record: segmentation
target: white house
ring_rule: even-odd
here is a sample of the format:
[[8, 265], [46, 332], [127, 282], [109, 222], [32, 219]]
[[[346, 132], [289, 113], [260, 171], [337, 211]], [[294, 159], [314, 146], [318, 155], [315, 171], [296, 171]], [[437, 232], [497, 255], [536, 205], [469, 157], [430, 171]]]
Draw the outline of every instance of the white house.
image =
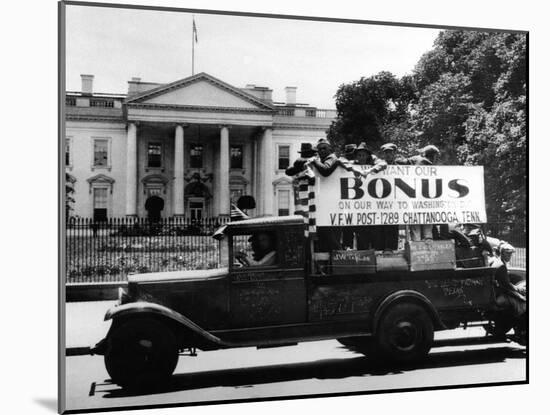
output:
[[230, 214], [230, 201], [236, 202], [242, 195], [252, 195], [256, 201], [256, 208], [248, 212], [255, 216], [290, 214], [294, 208], [291, 181], [283, 171], [297, 157], [301, 142], [315, 142], [326, 135], [326, 131], [336, 114], [334, 110], [323, 110], [296, 102], [296, 87], [286, 87], [286, 103], [272, 102], [272, 89], [251, 85], [241, 88], [234, 87], [206, 73], [201, 73], [168, 84], [143, 83], [138, 77], [129, 81], [127, 95], [93, 93], [93, 75], [82, 75], [82, 91], [66, 93], [66, 170], [75, 180], [74, 215], [99, 219], [107, 217], [140, 216], [162, 217], [183, 216], [190, 218], [210, 217]]

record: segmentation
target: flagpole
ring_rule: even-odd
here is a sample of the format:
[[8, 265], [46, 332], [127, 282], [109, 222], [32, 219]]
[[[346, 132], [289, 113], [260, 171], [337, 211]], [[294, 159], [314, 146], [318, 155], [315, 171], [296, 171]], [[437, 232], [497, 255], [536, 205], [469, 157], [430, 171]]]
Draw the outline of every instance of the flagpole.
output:
[[195, 33], [195, 28], [194, 15], [193, 17], [192, 36], [191, 35], [192, 45], [192, 75], [194, 75], [194, 51], [195, 37], [194, 39]]

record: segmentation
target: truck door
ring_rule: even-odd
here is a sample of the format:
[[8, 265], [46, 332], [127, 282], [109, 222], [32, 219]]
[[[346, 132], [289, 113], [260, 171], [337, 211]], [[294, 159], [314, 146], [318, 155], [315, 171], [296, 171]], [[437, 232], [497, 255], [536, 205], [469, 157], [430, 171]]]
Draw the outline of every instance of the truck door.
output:
[[[306, 288], [304, 274], [304, 265], [303, 228], [287, 226], [271, 231], [276, 251], [276, 258], [274, 264], [264, 265], [236, 266], [234, 262], [230, 272], [230, 312], [231, 326], [235, 328], [254, 327], [306, 322]], [[244, 250], [249, 258], [254, 254], [250, 248], [252, 238], [260, 232], [267, 232], [261, 230], [232, 236], [232, 243], [230, 249], [230, 255], [233, 259], [238, 252]]]

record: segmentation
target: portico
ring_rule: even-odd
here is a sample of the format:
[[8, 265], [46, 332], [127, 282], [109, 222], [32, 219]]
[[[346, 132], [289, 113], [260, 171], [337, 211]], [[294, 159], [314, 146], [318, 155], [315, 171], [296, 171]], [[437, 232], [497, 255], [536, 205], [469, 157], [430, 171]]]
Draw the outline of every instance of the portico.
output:
[[[131, 216], [146, 214], [140, 211], [140, 206], [145, 206], [142, 199], [157, 196], [169, 201], [164, 208], [170, 216], [184, 216], [192, 213], [204, 216], [230, 215], [231, 194], [256, 194], [258, 187], [270, 188], [269, 175], [261, 173], [265, 169], [270, 169], [272, 138], [271, 128], [273, 109], [270, 105], [207, 76], [200, 75], [144, 92], [127, 100], [126, 190], [126, 215]], [[166, 180], [167, 186], [158, 191], [139, 179], [153, 172]], [[257, 213], [264, 215], [273, 214], [272, 201], [263, 199]], [[186, 186], [198, 181], [202, 186], [193, 186], [195, 194], [186, 191]], [[263, 167], [253, 174], [253, 163]], [[242, 189], [229, 185], [240, 181]], [[138, 186], [143, 186], [142, 198]]]
[[293, 211], [291, 182], [285, 178], [285, 169], [297, 156], [300, 142], [314, 143], [323, 136], [331, 121], [326, 110], [318, 110], [295, 102], [295, 87], [284, 104], [273, 102], [270, 89], [253, 85], [238, 89], [204, 72], [167, 84], [153, 84], [134, 78], [129, 82], [128, 95], [94, 94], [90, 87], [67, 95], [67, 114], [66, 161], [67, 169], [75, 178], [75, 196], [74, 215], [98, 218], [121, 216], [159, 218], [184, 217], [190, 220], [230, 215], [231, 203], [235, 203], [243, 196], [252, 196], [256, 206], [248, 213], [253, 216], [286, 215]]

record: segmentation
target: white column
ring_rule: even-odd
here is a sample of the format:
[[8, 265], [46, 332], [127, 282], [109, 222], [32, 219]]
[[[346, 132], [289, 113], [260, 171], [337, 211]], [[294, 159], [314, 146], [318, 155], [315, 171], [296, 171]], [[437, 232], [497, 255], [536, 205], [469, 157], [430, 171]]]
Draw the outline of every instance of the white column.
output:
[[174, 216], [184, 216], [184, 125], [178, 124], [175, 129], [174, 163], [174, 173], [175, 175], [173, 192]]
[[135, 123], [128, 123], [127, 134], [126, 177], [126, 216], [137, 216], [137, 127]]
[[273, 184], [273, 158], [274, 156], [273, 151], [272, 128], [265, 128], [263, 133], [261, 150], [262, 156], [262, 160], [259, 167], [262, 172], [261, 177], [261, 191], [259, 197], [263, 199], [262, 208], [263, 206], [263, 215], [268, 216], [273, 215], [273, 195], [274, 191]]
[[262, 143], [263, 137], [263, 131], [255, 137], [254, 146], [254, 170], [253, 174], [255, 179], [254, 182], [254, 191], [253, 195], [255, 199], [256, 203], [255, 215], [260, 217], [263, 213], [263, 197], [261, 193], [262, 179], [262, 164], [263, 158], [262, 151], [263, 147]]
[[220, 143], [219, 166], [219, 188], [217, 192], [218, 196], [219, 215], [230, 215], [230, 199], [229, 178], [230, 174], [229, 163], [229, 127], [224, 125], [220, 129]]

